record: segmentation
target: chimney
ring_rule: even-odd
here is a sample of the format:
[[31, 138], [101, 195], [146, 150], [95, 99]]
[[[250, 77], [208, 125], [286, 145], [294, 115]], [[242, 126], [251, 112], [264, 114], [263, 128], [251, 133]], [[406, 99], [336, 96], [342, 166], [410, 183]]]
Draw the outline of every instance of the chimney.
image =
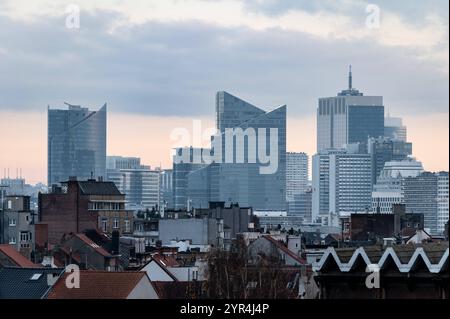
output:
[[116, 255], [119, 254], [119, 240], [120, 234], [119, 236], [119, 231], [115, 230], [112, 233], [112, 240], [111, 253], [112, 255]]

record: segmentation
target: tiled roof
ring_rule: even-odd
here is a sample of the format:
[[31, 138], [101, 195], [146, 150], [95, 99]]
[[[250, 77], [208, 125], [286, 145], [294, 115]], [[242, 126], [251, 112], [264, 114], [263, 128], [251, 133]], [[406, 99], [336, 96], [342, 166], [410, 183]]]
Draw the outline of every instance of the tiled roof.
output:
[[286, 247], [283, 243], [277, 240], [276, 240], [269, 235], [264, 235], [263, 238], [264, 238], [272, 243], [279, 249], [292, 258], [301, 264], [305, 264], [307, 262], [299, 256], [298, 256], [293, 252]]
[[112, 255], [108, 252], [105, 249], [94, 242], [84, 234], [75, 234], [75, 236], [81, 240], [86, 244], [92, 248], [97, 252], [105, 257], [112, 257]]
[[39, 266], [35, 264], [29, 260], [24, 256], [17, 251], [14, 247], [8, 244], [3, 244], [1, 245], [0, 246], [0, 253], [1, 253], [7, 256], [9, 260], [11, 260], [15, 265], [16, 266], [24, 268], [34, 268]]
[[122, 195], [121, 193], [113, 182], [109, 182], [87, 181], [79, 181], [78, 183], [81, 190], [83, 194], [88, 195]]
[[143, 278], [147, 276], [145, 272], [119, 272], [97, 271], [88, 271], [80, 271], [80, 287], [71, 289], [67, 288], [65, 284], [66, 275], [65, 273], [52, 288], [48, 295], [48, 299], [126, 299], [141, 280]]
[[189, 282], [169, 281], [153, 281], [152, 283], [160, 299], [187, 299], [188, 289]]
[[43, 298], [50, 287], [47, 281], [47, 275], [50, 274], [54, 276], [60, 276], [64, 269], [60, 268], [14, 268], [7, 267], [0, 269], [0, 299], [39, 299]]
[[408, 244], [384, 248], [381, 246], [371, 246], [358, 248], [334, 249], [332, 246], [327, 249], [319, 262], [313, 265], [313, 270], [320, 272], [325, 264], [331, 260], [335, 262], [341, 272], [350, 272], [354, 267], [358, 259], [362, 258], [366, 265], [376, 265], [382, 270], [386, 263], [390, 258], [394, 263], [400, 273], [408, 273], [421, 257], [430, 273], [438, 273], [444, 270], [448, 265], [448, 259], [449, 251], [448, 242], [445, 243], [432, 243], [417, 245]]

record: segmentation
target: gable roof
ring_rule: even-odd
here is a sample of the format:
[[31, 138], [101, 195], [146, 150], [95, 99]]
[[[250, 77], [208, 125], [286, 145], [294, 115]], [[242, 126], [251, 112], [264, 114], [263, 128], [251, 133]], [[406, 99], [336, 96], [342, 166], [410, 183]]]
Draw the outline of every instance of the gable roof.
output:
[[34, 268], [39, 266], [35, 264], [28, 259], [17, 251], [12, 245], [7, 244], [3, 244], [1, 245], [0, 246], [0, 253], [1, 253], [7, 257], [14, 265], [12, 266], [17, 266], [23, 268]]
[[150, 260], [141, 268], [141, 271], [148, 265], [152, 262], [155, 262], [158, 267], [159, 267], [174, 281], [178, 281], [178, 280], [167, 268], [164, 264], [163, 265], [159, 259], [160, 258], [155, 258], [155, 256], [152, 256]]
[[74, 234], [74, 236], [78, 238], [82, 241], [87, 245], [89, 246], [95, 251], [105, 257], [112, 257], [112, 255], [104, 249], [104, 248], [97, 244], [85, 235], [84, 234], [80, 234]]
[[65, 269], [59, 268], [24, 268], [6, 267], [1, 269], [0, 270], [0, 299], [40, 299], [44, 297], [50, 287], [47, 281], [47, 275], [53, 275], [53, 277], [59, 277]]
[[277, 248], [290, 257], [301, 264], [305, 264], [307, 262], [299, 256], [298, 256], [293, 252], [287, 248], [284, 244], [277, 240], [272, 237], [273, 236], [267, 235], [265, 235], [261, 237], [267, 240], [276, 246]]
[[80, 273], [80, 287], [75, 289], [70, 289], [66, 287], [65, 281], [68, 274], [64, 274], [51, 289], [48, 295], [48, 299], [126, 299], [141, 280], [142, 278], [146, 278], [150, 281], [145, 272], [117, 272], [82, 270]]

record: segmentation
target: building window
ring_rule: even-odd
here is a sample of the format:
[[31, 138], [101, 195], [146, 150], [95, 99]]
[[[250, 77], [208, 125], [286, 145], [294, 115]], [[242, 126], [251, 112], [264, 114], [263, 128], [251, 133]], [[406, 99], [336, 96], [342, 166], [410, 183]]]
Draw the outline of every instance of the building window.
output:
[[9, 218], [9, 226], [16, 226], [16, 219], [11, 218], [10, 220]]
[[125, 232], [131, 232], [130, 226], [130, 222], [129, 220], [125, 220]]
[[114, 218], [113, 223], [113, 227], [114, 229], [118, 229], [119, 227], [119, 220], [118, 218]]
[[16, 244], [16, 238], [14, 237], [9, 237], [9, 244]]
[[107, 232], [107, 219], [102, 219], [101, 222], [101, 228], [103, 232]]
[[20, 234], [20, 238], [21, 242], [27, 242], [31, 239], [28, 232], [21, 232]]

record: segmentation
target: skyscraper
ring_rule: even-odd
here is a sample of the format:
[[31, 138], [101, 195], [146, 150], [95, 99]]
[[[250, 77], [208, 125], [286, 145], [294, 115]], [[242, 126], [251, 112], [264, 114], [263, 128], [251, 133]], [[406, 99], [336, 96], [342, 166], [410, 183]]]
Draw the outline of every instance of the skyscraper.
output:
[[436, 174], [438, 179], [437, 192], [437, 233], [442, 235], [445, 229], [445, 225], [449, 219], [449, 172], [440, 172]]
[[390, 138], [394, 140], [397, 140], [405, 142], [407, 141], [407, 130], [406, 126], [404, 126], [402, 122], [402, 118], [396, 117], [390, 117], [389, 115], [385, 117], [384, 136]]
[[94, 177], [105, 177], [106, 171], [106, 126], [107, 108], [106, 104], [97, 111], [91, 111], [87, 108], [68, 104], [68, 110], [56, 109], [48, 109], [48, 186], [69, 180], [71, 176], [76, 177], [80, 180], [85, 180]]
[[365, 211], [371, 208], [371, 192], [372, 188], [371, 179], [371, 160], [370, 155], [359, 153], [349, 147], [348, 149], [341, 150], [324, 150], [313, 156], [313, 181], [312, 208], [313, 222], [319, 218], [323, 224], [333, 225], [337, 225], [338, 219], [341, 215]]
[[326, 149], [333, 148], [337, 149], [345, 147], [345, 144], [358, 143], [366, 144], [369, 137], [379, 137], [384, 135], [384, 109], [382, 96], [365, 96], [360, 92], [352, 87], [352, 73], [350, 68], [348, 82], [348, 89], [341, 92], [335, 97], [319, 98], [319, 103], [317, 111], [317, 152]]
[[158, 170], [151, 170], [150, 166], [142, 165], [140, 158], [134, 157], [108, 156], [107, 159], [107, 179], [115, 183], [116, 186], [121, 193], [125, 194], [128, 208], [135, 207], [145, 209], [159, 208], [161, 204], [160, 175], [162, 173]]
[[300, 153], [288, 152], [286, 155], [286, 194], [287, 200], [292, 199], [295, 194], [299, 194], [305, 192], [307, 187], [308, 181], [308, 154], [301, 152]]
[[368, 143], [368, 152], [371, 156], [372, 162], [372, 185], [376, 184], [378, 176], [383, 169], [386, 162], [391, 161], [401, 161], [408, 158], [409, 155], [412, 155], [412, 143], [404, 142], [400, 140], [394, 140], [389, 138], [383, 137], [376, 138], [369, 138]]
[[393, 213], [393, 204], [404, 204], [404, 196], [402, 187], [404, 179], [407, 177], [415, 177], [422, 173], [423, 171], [422, 163], [412, 158], [408, 158], [400, 161], [390, 161], [385, 163], [384, 167], [378, 176], [377, 183], [373, 185], [372, 200], [372, 211], [382, 213]]
[[424, 214], [424, 224], [425, 228], [428, 228], [431, 234], [437, 234], [437, 221], [438, 207], [437, 203], [438, 195], [438, 178], [436, 174], [429, 172], [424, 172], [415, 177], [409, 177], [405, 178], [403, 187], [405, 204], [407, 213], [420, 213]]
[[[237, 202], [240, 206], [263, 210], [286, 210], [286, 105], [267, 112], [252, 105], [226, 92], [218, 92], [216, 96], [216, 124], [218, 133], [213, 137], [214, 143], [218, 141], [218, 145], [212, 148], [212, 153], [215, 158], [214, 162], [203, 168], [189, 171], [187, 194], [194, 207], [208, 207], [208, 201], [222, 201], [228, 204]], [[270, 154], [269, 161], [260, 157]], [[174, 167], [174, 181], [178, 178]]]

